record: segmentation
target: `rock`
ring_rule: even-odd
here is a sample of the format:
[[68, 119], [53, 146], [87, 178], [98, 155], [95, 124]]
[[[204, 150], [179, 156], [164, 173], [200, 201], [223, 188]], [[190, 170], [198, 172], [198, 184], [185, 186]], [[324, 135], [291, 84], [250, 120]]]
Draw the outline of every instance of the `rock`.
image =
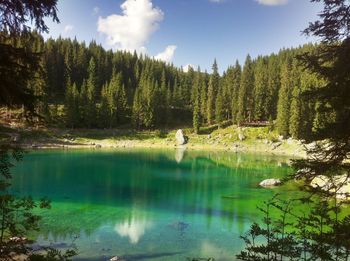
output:
[[189, 226], [189, 224], [185, 222], [181, 221], [176, 221], [170, 224], [169, 225], [169, 226], [178, 231], [182, 232], [186, 230]]
[[277, 143], [273, 143], [272, 146], [272, 150], [274, 150], [283, 144], [281, 143], [283, 142], [275, 142]]
[[263, 143], [267, 145], [269, 142], [266, 138], [265, 140], [264, 138]]
[[103, 147], [99, 144], [97, 144], [96, 143], [95, 148], [101, 148]]
[[120, 261], [121, 259], [117, 256], [115, 256], [111, 258], [110, 257], [109, 261]]
[[36, 144], [32, 144], [31, 147], [34, 148], [38, 148], [38, 145]]
[[211, 137], [210, 133], [207, 137], [209, 140]]
[[187, 143], [187, 137], [184, 135], [182, 130], [180, 128], [176, 133], [175, 137], [176, 139], [177, 144], [179, 145], [183, 145]]
[[242, 141], [246, 139], [245, 135], [243, 133], [239, 133], [238, 136], [239, 140]]
[[281, 184], [282, 183], [280, 179], [276, 179], [272, 178], [271, 179], [267, 179], [262, 181], [262, 182], [259, 183], [260, 186], [264, 187], [268, 187], [277, 186]]
[[10, 240], [11, 242], [20, 243], [24, 243], [28, 240], [27, 239], [26, 237], [18, 237], [14, 236], [16, 237], [11, 237]]
[[282, 135], [281, 134], [278, 138], [278, 139], [281, 143], [284, 139], [284, 136]]

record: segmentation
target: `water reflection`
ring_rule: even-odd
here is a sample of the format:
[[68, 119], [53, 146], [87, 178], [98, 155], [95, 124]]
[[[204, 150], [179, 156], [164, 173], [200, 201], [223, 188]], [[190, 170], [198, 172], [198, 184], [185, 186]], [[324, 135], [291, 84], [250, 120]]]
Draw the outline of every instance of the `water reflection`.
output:
[[[42, 212], [44, 216], [40, 233], [43, 242], [51, 240], [68, 240], [72, 235], [79, 234], [79, 248], [84, 250], [85, 255], [108, 255], [104, 251], [112, 251], [116, 255], [121, 253], [138, 254], [148, 250], [150, 255], [156, 252], [183, 253], [206, 256], [212, 253], [225, 256], [232, 252], [232, 244], [238, 246], [242, 243], [239, 237], [259, 215], [256, 205], [277, 191], [265, 190], [256, 186], [262, 179], [285, 176], [291, 169], [285, 164], [276, 164], [288, 159], [260, 156], [225, 153], [177, 151], [169, 151], [149, 151], [91, 152], [87, 151], [49, 152], [38, 151], [27, 155], [23, 161], [16, 168], [14, 180], [14, 191], [22, 195], [31, 195], [37, 198], [45, 196], [49, 197], [53, 202], [51, 210]], [[283, 187], [282, 193], [287, 193]]]
[[176, 149], [175, 152], [175, 159], [177, 163], [181, 163], [182, 159], [183, 160], [186, 149], [186, 147], [180, 147]]
[[117, 234], [122, 237], [128, 237], [131, 244], [137, 244], [142, 236], [146, 233], [146, 229], [150, 229], [152, 227], [152, 223], [148, 221], [144, 218], [144, 219], [137, 220], [135, 216], [133, 216], [131, 220], [124, 220], [123, 222], [115, 224], [114, 229]]

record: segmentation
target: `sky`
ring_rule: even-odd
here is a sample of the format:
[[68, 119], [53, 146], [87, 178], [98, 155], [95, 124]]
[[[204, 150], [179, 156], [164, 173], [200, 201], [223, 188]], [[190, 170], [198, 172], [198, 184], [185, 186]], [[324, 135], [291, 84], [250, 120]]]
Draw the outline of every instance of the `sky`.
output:
[[196, 68], [200, 66], [203, 71], [207, 69], [209, 73], [214, 60], [216, 58], [221, 72], [238, 59], [242, 65], [248, 53], [254, 58], [258, 56], [277, 52], [282, 48], [294, 47], [316, 40], [302, 34], [301, 31], [307, 27], [309, 22], [314, 21], [321, 8], [318, 4], [312, 3], [308, 0], [58, 0], [58, 6], [59, 25], [47, 20], [50, 31], [45, 37], [56, 38], [60, 36], [74, 38], [87, 43], [94, 40], [107, 49], [136, 51], [167, 62], [186, 69], [188, 65]]

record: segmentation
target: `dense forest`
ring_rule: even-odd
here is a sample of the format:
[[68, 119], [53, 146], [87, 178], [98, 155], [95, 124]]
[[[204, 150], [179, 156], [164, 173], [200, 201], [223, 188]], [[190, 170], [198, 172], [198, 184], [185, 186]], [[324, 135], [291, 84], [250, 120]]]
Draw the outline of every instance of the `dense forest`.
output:
[[29, 87], [40, 99], [36, 106], [36, 111], [45, 118], [47, 122], [53, 122], [63, 116], [66, 127], [73, 128], [112, 128], [131, 125], [136, 128], [162, 128], [180, 124], [192, 124], [197, 133], [200, 127], [228, 122], [241, 125], [252, 123], [274, 123], [281, 135], [301, 138], [302, 133], [311, 133], [317, 122], [317, 105], [300, 98], [304, 92], [320, 85], [321, 79], [304, 69], [296, 57], [317, 48], [311, 44], [291, 49], [282, 49], [278, 53], [253, 59], [248, 55], [243, 66], [237, 61], [220, 75], [218, 71], [218, 65], [215, 59], [210, 74], [190, 67], [186, 72], [181, 68], [134, 53], [106, 50], [93, 41], [87, 45], [76, 40], [58, 38], [45, 41], [39, 34], [33, 33], [30, 48], [42, 55], [43, 72], [31, 82]]

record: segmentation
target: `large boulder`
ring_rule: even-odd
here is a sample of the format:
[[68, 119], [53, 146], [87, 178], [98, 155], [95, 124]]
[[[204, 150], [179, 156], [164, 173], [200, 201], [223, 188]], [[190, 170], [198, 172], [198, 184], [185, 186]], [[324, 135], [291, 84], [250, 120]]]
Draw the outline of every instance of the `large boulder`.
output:
[[272, 178], [271, 179], [267, 179], [262, 181], [262, 182], [259, 183], [260, 186], [265, 187], [271, 187], [280, 185], [282, 183], [280, 179], [276, 179]]
[[186, 137], [181, 129], [179, 129], [176, 133], [175, 137], [176, 139], [176, 143], [179, 145], [183, 145], [187, 143], [187, 137]]

